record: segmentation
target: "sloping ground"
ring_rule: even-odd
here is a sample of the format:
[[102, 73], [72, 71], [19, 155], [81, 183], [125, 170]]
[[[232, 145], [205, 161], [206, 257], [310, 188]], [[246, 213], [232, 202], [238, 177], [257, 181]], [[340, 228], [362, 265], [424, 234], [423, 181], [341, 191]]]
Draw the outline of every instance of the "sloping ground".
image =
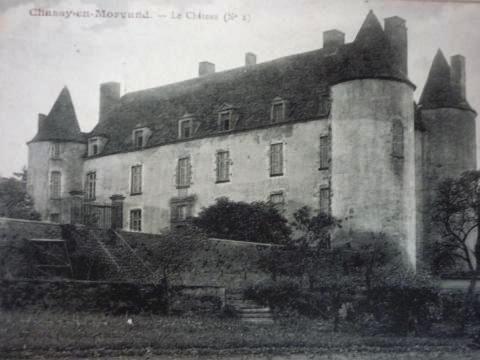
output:
[[403, 337], [385, 336], [361, 336], [352, 332], [348, 324], [344, 324], [344, 332], [336, 333], [331, 332], [331, 325], [306, 318], [290, 318], [274, 324], [253, 326], [236, 320], [200, 317], [122, 316], [118, 317], [86, 314], [30, 313], [9, 312], [0, 314], [0, 354], [8, 358], [17, 357], [31, 358], [34, 354], [39, 357], [52, 358], [112, 356], [165, 354], [217, 354], [246, 353], [250, 354], [307, 353], [387, 353], [391, 355], [413, 351], [417, 356], [404, 359], [430, 358], [425, 356], [430, 353], [443, 354], [456, 354], [455, 359], [469, 358], [473, 359], [480, 354], [467, 347], [471, 340], [464, 338]]

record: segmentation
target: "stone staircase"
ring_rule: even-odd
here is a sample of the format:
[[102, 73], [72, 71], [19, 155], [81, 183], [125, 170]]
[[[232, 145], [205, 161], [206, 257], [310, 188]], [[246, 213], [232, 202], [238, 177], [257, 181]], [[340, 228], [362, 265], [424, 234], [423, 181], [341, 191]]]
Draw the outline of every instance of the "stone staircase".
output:
[[112, 274], [115, 280], [134, 281], [144, 281], [151, 276], [151, 270], [136, 253], [134, 249], [132, 249], [128, 243], [119, 233], [112, 230], [107, 230], [93, 229], [88, 232], [91, 238], [103, 252], [105, 260], [113, 266], [116, 270], [117, 274]]
[[227, 291], [226, 298], [226, 304], [232, 306], [242, 322], [250, 323], [255, 324], [274, 324], [274, 319], [270, 308], [267, 306], [260, 305], [254, 301], [245, 299], [242, 291]]

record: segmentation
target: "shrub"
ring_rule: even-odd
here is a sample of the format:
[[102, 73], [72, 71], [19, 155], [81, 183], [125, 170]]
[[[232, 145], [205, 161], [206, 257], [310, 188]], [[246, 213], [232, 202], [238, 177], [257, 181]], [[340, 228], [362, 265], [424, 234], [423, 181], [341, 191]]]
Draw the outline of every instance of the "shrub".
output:
[[158, 313], [165, 312], [165, 297], [162, 289], [158, 286], [128, 283], [118, 283], [75, 281], [11, 280], [1, 280], [0, 285], [0, 305], [2, 309], [11, 310], [19, 308], [66, 311], [89, 311], [116, 314], [145, 312]]
[[311, 317], [315, 317], [319, 316], [326, 317], [327, 309], [326, 298], [324, 293], [319, 291], [311, 291], [301, 288], [298, 283], [288, 280], [282, 280], [277, 282], [271, 281], [267, 281], [261, 282], [250, 287], [245, 290], [244, 295], [247, 299], [250, 299], [271, 307], [273, 311], [284, 314], [298, 314]]
[[208, 236], [230, 239], [266, 243], [284, 243], [288, 238], [291, 232], [286, 219], [272, 206], [268, 203], [262, 202], [255, 202], [251, 203], [241, 202], [235, 202], [224, 197], [217, 199], [215, 204], [203, 209], [193, 221], [194, 225], [205, 231]]
[[375, 306], [375, 312], [376, 318], [381, 320], [390, 330], [398, 334], [405, 335], [413, 332], [416, 334], [423, 332], [429, 329], [435, 319], [435, 313], [438, 305], [439, 297], [439, 291], [429, 279], [417, 274], [408, 274], [402, 279], [390, 284], [372, 289], [371, 295]]

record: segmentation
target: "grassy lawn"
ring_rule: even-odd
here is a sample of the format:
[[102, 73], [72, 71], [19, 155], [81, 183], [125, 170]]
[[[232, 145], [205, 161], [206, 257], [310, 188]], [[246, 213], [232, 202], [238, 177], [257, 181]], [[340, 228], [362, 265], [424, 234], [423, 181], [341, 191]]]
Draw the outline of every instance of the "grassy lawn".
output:
[[[114, 355], [141, 355], [147, 352], [155, 354], [182, 350], [187, 353], [193, 349], [201, 354], [219, 350], [229, 349], [235, 352], [255, 351], [260, 352], [293, 352], [308, 349], [317, 353], [350, 351], [360, 355], [365, 351], [379, 355], [385, 353], [428, 352], [437, 353], [437, 358], [443, 359], [440, 355], [454, 352], [459, 355], [454, 359], [470, 359], [470, 357], [458, 357], [462, 354], [469, 356], [474, 353], [467, 348], [468, 339], [456, 338], [433, 338], [372, 336], [368, 337], [345, 333], [333, 334], [325, 324], [306, 319], [280, 321], [272, 325], [250, 325], [234, 320], [211, 317], [192, 317], [130, 316], [131, 324], [125, 316], [107, 316], [100, 314], [65, 314], [46, 312], [0, 312], [0, 359], [5, 354], [26, 356], [39, 353], [50, 354], [70, 353], [75, 356]], [[383, 359], [383, 357], [367, 357], [374, 359]], [[475, 355], [480, 357], [480, 352]]]

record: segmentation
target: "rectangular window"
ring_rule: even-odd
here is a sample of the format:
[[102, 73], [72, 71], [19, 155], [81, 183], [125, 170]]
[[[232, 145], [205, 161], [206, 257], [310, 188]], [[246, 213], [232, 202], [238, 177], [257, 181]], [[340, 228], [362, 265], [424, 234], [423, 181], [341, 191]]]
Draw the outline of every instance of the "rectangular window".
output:
[[134, 144], [135, 148], [142, 148], [144, 145], [144, 141], [143, 130], [138, 130], [134, 131]]
[[331, 100], [329, 95], [322, 94], [319, 98], [318, 115], [324, 117], [329, 115], [331, 106]]
[[284, 103], [282, 102], [278, 103], [274, 103], [272, 106], [272, 112], [271, 116], [272, 118], [272, 122], [280, 122], [284, 120]]
[[130, 230], [133, 231], [142, 231], [142, 213], [141, 209], [135, 209], [130, 211]]
[[94, 156], [98, 154], [99, 152], [99, 140], [96, 138], [92, 138], [94, 139], [89, 139], [88, 144], [88, 156]]
[[229, 165], [230, 161], [229, 156], [229, 152], [227, 151], [218, 151], [216, 157], [216, 163], [217, 167], [216, 170], [216, 174], [217, 182], [228, 182], [229, 180]]
[[187, 205], [178, 205], [176, 208], [176, 220], [179, 221], [184, 221], [187, 219], [188, 215], [188, 209]]
[[224, 111], [226, 112], [221, 112], [219, 115], [219, 121], [220, 131], [227, 131], [231, 130], [231, 112], [229, 111]]
[[180, 123], [179, 129], [180, 134], [180, 138], [189, 138], [193, 136], [193, 123], [191, 119], [187, 119], [189, 120], [181, 120]]
[[60, 199], [61, 195], [61, 173], [58, 171], [53, 171], [51, 172], [50, 181], [50, 198], [53, 199]]
[[329, 213], [330, 211], [330, 189], [327, 187], [322, 187], [320, 188], [319, 197], [319, 203], [320, 211], [321, 211], [325, 213]]
[[329, 136], [321, 136], [320, 139], [320, 154], [319, 165], [319, 169], [328, 169], [329, 167], [330, 153], [330, 145]]
[[392, 155], [395, 157], [399, 158], [403, 158], [404, 148], [404, 133], [403, 126], [400, 120], [399, 121], [398, 119], [394, 121], [392, 129]]
[[132, 195], [137, 194], [141, 194], [142, 192], [142, 165], [131, 166], [131, 193]]
[[96, 172], [88, 172], [86, 176], [85, 191], [86, 199], [89, 200], [95, 200], [96, 196]]
[[276, 144], [271, 144], [270, 149], [270, 176], [276, 176], [283, 175], [283, 143], [278, 143]]
[[284, 209], [284, 205], [285, 201], [283, 192], [279, 191], [281, 192], [276, 192], [271, 194], [270, 197], [269, 201], [271, 205], [279, 211], [283, 211]]
[[177, 188], [182, 188], [189, 187], [190, 185], [191, 172], [190, 159], [189, 157], [183, 157], [185, 158], [181, 158], [178, 160], [177, 171], [176, 181], [177, 183]]
[[51, 158], [54, 159], [60, 159], [60, 151], [61, 151], [60, 147], [60, 143], [54, 143], [52, 144], [51, 153]]

